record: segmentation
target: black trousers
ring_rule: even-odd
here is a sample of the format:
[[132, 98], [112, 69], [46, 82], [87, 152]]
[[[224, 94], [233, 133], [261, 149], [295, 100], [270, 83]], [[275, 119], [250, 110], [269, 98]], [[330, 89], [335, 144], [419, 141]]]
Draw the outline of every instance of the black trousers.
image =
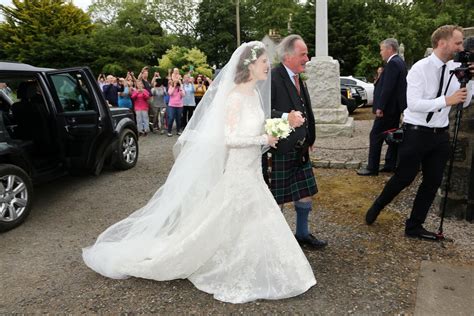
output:
[[432, 132], [413, 130], [405, 130], [403, 143], [399, 147], [399, 161], [395, 173], [387, 183], [376, 202], [384, 207], [392, 201], [401, 191], [412, 183], [421, 168], [423, 176], [422, 182], [419, 187], [415, 198], [410, 216], [406, 222], [406, 231], [414, 230], [421, 227], [425, 220], [436, 193], [441, 183], [445, 166], [448, 160], [450, 151], [449, 142], [449, 134], [447, 131], [436, 134]]
[[[382, 148], [383, 143], [386, 135], [383, 133], [389, 129], [398, 128], [400, 123], [400, 115], [396, 116], [389, 116], [375, 119], [370, 134], [370, 143], [368, 161], [367, 169], [378, 172], [380, 164], [380, 159]], [[398, 152], [398, 144], [388, 144], [388, 148], [385, 157], [385, 168], [395, 169], [397, 160]]]
[[195, 108], [195, 106], [184, 106], [183, 108], [183, 112], [181, 120], [181, 125], [183, 129], [184, 129], [191, 118], [194, 112]]

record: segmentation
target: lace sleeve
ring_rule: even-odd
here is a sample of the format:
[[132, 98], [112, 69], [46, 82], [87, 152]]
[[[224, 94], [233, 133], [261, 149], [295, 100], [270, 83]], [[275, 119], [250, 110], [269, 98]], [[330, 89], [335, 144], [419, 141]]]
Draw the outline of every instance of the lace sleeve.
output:
[[266, 134], [261, 135], [257, 136], [247, 136], [240, 133], [239, 127], [241, 119], [245, 119], [242, 116], [242, 111], [241, 99], [233, 93], [228, 99], [226, 110], [225, 133], [225, 139], [227, 147], [243, 147], [259, 145], [268, 145], [268, 139]]

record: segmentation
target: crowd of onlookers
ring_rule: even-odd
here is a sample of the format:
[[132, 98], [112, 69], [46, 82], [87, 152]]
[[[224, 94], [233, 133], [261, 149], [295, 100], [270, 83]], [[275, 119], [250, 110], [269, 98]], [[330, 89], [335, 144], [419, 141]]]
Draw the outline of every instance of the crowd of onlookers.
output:
[[191, 71], [182, 76], [178, 68], [170, 69], [166, 78], [162, 78], [157, 71], [149, 81], [149, 68], [145, 66], [137, 77], [130, 70], [125, 77], [116, 77], [109, 75], [100, 74], [97, 80], [110, 107], [124, 107], [135, 111], [137, 127], [140, 136], [145, 136], [150, 132], [160, 131], [161, 135], [165, 133], [171, 138], [174, 125], [176, 134], [180, 135], [192, 116], [195, 108], [206, 92], [212, 80], [201, 74], [194, 75]]

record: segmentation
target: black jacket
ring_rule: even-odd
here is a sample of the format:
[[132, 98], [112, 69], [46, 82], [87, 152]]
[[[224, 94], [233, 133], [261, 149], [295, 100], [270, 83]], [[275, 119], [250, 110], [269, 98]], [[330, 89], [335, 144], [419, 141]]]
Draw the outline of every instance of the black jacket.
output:
[[384, 113], [384, 115], [395, 116], [400, 115], [407, 106], [406, 96], [407, 84], [406, 80], [407, 70], [405, 62], [396, 54], [385, 66], [381, 76], [375, 85], [374, 94], [373, 110], [374, 114], [377, 109], [381, 109]]
[[298, 142], [303, 140], [307, 146], [313, 145], [315, 141], [315, 122], [308, 91], [304, 83], [300, 78], [301, 96], [298, 96], [296, 88], [283, 65], [281, 63], [271, 71], [271, 96], [272, 118], [280, 118], [283, 113], [288, 113], [293, 110], [302, 112], [306, 119], [305, 124], [295, 129], [286, 139], [282, 139], [278, 141], [276, 152], [284, 154], [294, 149]]

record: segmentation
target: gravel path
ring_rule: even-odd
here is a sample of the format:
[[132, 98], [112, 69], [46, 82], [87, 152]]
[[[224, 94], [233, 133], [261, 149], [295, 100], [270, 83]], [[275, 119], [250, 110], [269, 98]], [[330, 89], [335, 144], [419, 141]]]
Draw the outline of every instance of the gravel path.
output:
[[[367, 163], [369, 146], [369, 135], [373, 122], [373, 116], [371, 113], [371, 108], [367, 107], [365, 108], [358, 108], [353, 114], [355, 126], [354, 132], [352, 137], [329, 137], [325, 138], [321, 137], [317, 137], [315, 145], [316, 150], [313, 156], [316, 160], [344, 162], [351, 161], [359, 161], [363, 163]], [[382, 148], [382, 157], [384, 157], [387, 146], [385, 143]]]
[[[314, 212], [311, 216], [311, 229], [318, 236], [329, 240], [329, 246], [323, 251], [305, 251], [319, 283], [302, 296], [276, 301], [260, 301], [238, 305], [227, 304], [216, 301], [209, 295], [199, 291], [187, 280], [160, 282], [141, 279], [113, 280], [102, 277], [87, 268], [81, 260], [81, 248], [92, 243], [100, 232], [145, 203], [165, 180], [172, 163], [171, 148], [176, 138], [153, 134], [140, 140], [141, 148], [139, 163], [134, 169], [123, 172], [107, 170], [99, 177], [66, 177], [36, 189], [36, 199], [32, 214], [22, 226], [0, 236], [0, 314], [21, 313], [116, 314], [120, 313], [143, 314], [283, 314], [389, 314], [413, 313], [420, 262], [424, 260], [460, 264], [473, 264], [473, 231], [470, 223], [446, 220], [445, 234], [454, 238], [455, 242], [434, 243], [409, 239], [403, 237], [403, 222], [413, 198], [413, 186], [404, 191], [381, 215], [375, 224], [369, 227], [362, 222], [365, 211], [389, 177], [384, 175], [369, 178], [356, 176], [354, 170], [316, 169], [320, 192], [314, 199]], [[283, 210], [290, 226], [294, 227], [294, 211], [290, 205]], [[352, 143], [356, 147], [355, 139], [333, 140], [332, 146]], [[427, 226], [432, 229], [437, 228], [438, 218], [430, 214]]]

